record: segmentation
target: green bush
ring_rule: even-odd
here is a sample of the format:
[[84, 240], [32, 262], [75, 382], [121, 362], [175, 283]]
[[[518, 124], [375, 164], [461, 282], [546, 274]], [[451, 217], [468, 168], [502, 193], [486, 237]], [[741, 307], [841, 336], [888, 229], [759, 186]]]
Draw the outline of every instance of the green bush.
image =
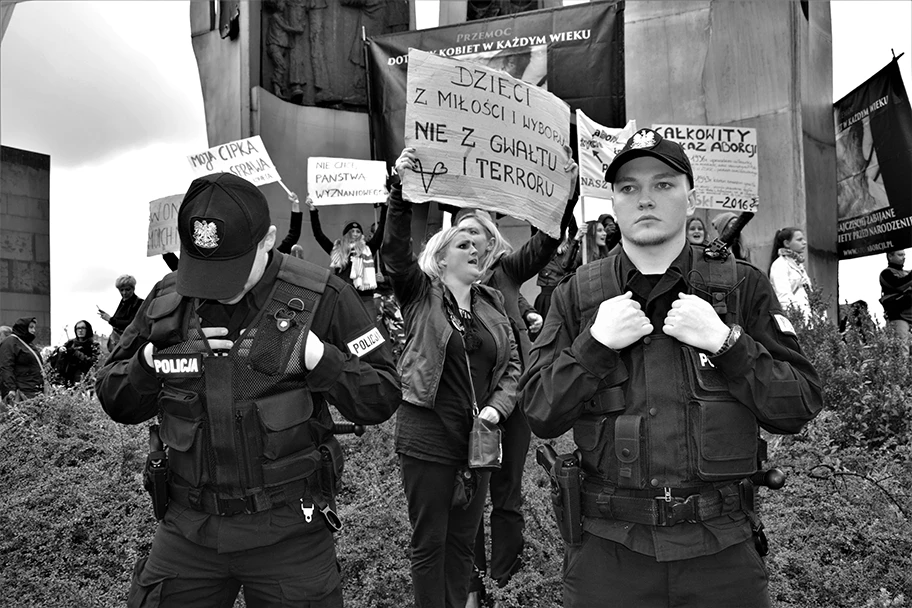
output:
[[[792, 318], [804, 349], [820, 372], [827, 408], [797, 436], [771, 437], [770, 463], [788, 472], [788, 484], [779, 492], [761, 490], [760, 508], [772, 549], [767, 559], [774, 607], [815, 608], [910, 606], [912, 595], [912, 435], [912, 373], [908, 360], [882, 330], [871, 326], [863, 336], [853, 329], [843, 335], [818, 312], [808, 321]], [[150, 502], [141, 485], [141, 469], [146, 453], [146, 425], [124, 426], [111, 423], [85, 385], [72, 390], [56, 389], [46, 397], [13, 405], [0, 416], [0, 485], [4, 490], [0, 504], [0, 571], [4, 605], [108, 607], [124, 606], [133, 561], [148, 552], [155, 527]], [[338, 508], [346, 526], [337, 537], [346, 604], [350, 608], [412, 606], [408, 556], [410, 531], [392, 438], [394, 421], [370, 428], [363, 437], [342, 436], [347, 462]], [[503, 590], [487, 585], [498, 606], [548, 608], [561, 606], [562, 546], [551, 516], [548, 481], [530, 456], [524, 481], [526, 526], [525, 566]], [[556, 440], [558, 452], [572, 450], [572, 440], [566, 435]], [[533, 449], [542, 442], [533, 437]]]

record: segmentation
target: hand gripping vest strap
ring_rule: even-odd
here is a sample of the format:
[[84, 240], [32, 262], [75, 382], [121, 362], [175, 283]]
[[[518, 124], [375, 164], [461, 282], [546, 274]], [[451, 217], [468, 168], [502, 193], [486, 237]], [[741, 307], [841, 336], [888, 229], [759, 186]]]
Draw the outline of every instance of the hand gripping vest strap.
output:
[[[724, 322], [728, 324], [739, 323], [740, 306], [736, 262], [734, 256], [729, 256], [725, 261], [709, 260], [705, 259], [700, 248], [692, 247], [692, 268], [686, 280], [691, 293], [700, 296], [711, 304]], [[580, 328], [584, 327], [595, 315], [599, 306], [603, 301], [621, 294], [620, 277], [620, 254], [615, 254], [583, 266], [577, 272], [577, 291], [580, 313]]]
[[643, 497], [644, 491], [639, 491], [634, 495], [617, 494], [613, 488], [605, 491], [594, 484], [584, 484], [582, 495], [582, 514], [586, 517], [605, 518], [652, 526], [669, 527], [685, 522], [699, 522], [713, 519], [722, 515], [739, 511], [749, 513], [753, 511], [753, 496], [754, 486], [749, 480], [745, 479], [738, 482], [715, 488], [709, 488], [700, 492], [683, 496], [659, 496], [660, 489], [655, 490], [656, 497]]

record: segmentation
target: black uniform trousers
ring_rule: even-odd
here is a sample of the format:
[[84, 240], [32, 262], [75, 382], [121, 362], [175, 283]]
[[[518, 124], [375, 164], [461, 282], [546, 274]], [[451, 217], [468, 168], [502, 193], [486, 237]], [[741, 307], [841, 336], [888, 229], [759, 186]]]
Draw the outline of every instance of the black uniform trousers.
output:
[[766, 568], [751, 539], [729, 547], [716, 554], [667, 562], [658, 562], [654, 557], [634, 552], [620, 544], [585, 532], [580, 546], [565, 546], [563, 601], [564, 608], [703, 608], [708, 607], [741, 608], [769, 608], [768, 579]]
[[232, 608], [242, 585], [246, 604], [250, 608], [277, 608], [287, 606], [302, 608], [339, 608], [343, 606], [341, 585], [328, 586], [327, 581], [338, 580], [338, 567], [332, 534], [326, 526], [302, 537], [293, 537], [271, 545], [241, 551], [218, 553], [216, 549], [201, 546], [185, 538], [169, 520], [170, 511], [180, 507], [172, 503], [167, 516], [158, 526], [149, 556], [138, 561], [135, 567], [127, 607], [132, 608]]

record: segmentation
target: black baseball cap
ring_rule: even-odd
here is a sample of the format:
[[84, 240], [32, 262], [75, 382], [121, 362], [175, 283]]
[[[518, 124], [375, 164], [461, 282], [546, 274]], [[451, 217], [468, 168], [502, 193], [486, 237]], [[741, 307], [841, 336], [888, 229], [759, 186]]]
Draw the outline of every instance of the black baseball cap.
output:
[[612, 161], [606, 170], [605, 179], [613, 184], [617, 172], [623, 164], [638, 157], [651, 156], [662, 161], [677, 171], [686, 174], [692, 189], [694, 185], [694, 179], [692, 166], [682, 146], [675, 142], [665, 139], [658, 133], [651, 129], [645, 128], [639, 130], [628, 140], [623, 148]]
[[181, 244], [181, 254], [177, 274], [177, 292], [183, 296], [218, 300], [232, 298], [242, 291], [250, 273], [259, 243], [268, 232], [271, 224], [268, 204], [265, 197], [254, 184], [231, 173], [217, 173], [195, 179], [191, 184], [179, 208], [178, 231]]

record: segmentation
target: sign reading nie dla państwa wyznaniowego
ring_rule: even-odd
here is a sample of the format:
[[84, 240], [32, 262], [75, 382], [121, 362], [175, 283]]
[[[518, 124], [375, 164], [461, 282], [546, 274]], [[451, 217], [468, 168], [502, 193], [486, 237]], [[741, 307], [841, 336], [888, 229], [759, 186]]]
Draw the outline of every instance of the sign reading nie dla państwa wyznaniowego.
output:
[[554, 237], [559, 235], [561, 218], [570, 192], [570, 175], [566, 171], [570, 130], [570, 108], [566, 103], [548, 92], [513, 77], [502, 71], [490, 69], [471, 61], [445, 58], [413, 49], [409, 54], [405, 135], [405, 145], [416, 149], [417, 168], [403, 177], [403, 193], [412, 202], [436, 201], [460, 207], [477, 207], [523, 219]]
[[258, 186], [274, 182], [280, 182], [281, 178], [265, 147], [259, 135], [215, 146], [207, 150], [187, 157], [194, 175], [199, 177], [219, 172], [228, 172], [245, 179]]
[[363, 203], [381, 203], [386, 201], [388, 194], [386, 187], [386, 164], [382, 161], [375, 161], [356, 159], [324, 157], [308, 157], [307, 165], [308, 194], [317, 206]]
[[690, 160], [693, 168], [697, 201], [697, 207], [738, 212], [757, 212], [759, 208], [758, 183], [758, 157], [757, 134], [755, 128], [703, 125], [673, 125], [661, 124], [651, 127], [664, 138], [674, 141], [682, 145]]
[[185, 194], [175, 194], [154, 200], [149, 203], [149, 220], [147, 246], [147, 257], [163, 254], [167, 252], [175, 252], [180, 250], [180, 245], [177, 224], [178, 210]]

